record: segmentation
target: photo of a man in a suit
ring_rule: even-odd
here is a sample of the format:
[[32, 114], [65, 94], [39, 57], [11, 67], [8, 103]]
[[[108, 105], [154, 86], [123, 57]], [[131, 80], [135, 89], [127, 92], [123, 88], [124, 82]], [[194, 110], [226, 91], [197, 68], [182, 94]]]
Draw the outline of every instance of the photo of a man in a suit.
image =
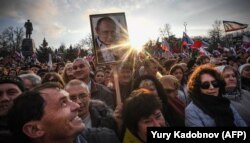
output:
[[93, 43], [93, 51], [95, 55], [95, 59], [97, 64], [113, 64], [118, 63], [123, 60], [127, 58], [127, 56], [129, 53], [130, 45], [129, 41], [126, 21], [125, 17], [125, 13], [106, 13], [104, 14], [96, 14], [90, 15], [90, 22], [92, 35]]
[[96, 49], [97, 55], [97, 59], [98, 63], [104, 63], [117, 61], [119, 57], [120, 56], [115, 53], [116, 33], [116, 24], [112, 18], [105, 16], [107, 17], [103, 17], [98, 20], [95, 29], [95, 33], [96, 31], [97, 36], [95, 39], [94, 45]]

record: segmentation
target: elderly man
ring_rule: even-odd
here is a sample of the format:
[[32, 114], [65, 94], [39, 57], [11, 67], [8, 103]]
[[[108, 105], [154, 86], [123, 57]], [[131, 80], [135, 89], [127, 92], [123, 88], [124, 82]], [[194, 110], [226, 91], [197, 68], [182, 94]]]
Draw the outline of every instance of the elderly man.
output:
[[106, 87], [100, 84], [96, 83], [91, 79], [90, 74], [91, 69], [90, 65], [87, 60], [86, 60], [82, 58], [78, 58], [74, 60], [73, 65], [73, 74], [75, 78], [76, 79], [80, 80], [84, 82], [87, 84], [91, 94], [91, 99], [97, 99], [103, 101], [110, 107], [113, 109], [114, 109], [115, 102], [114, 99], [114, 94]]
[[87, 85], [83, 82], [79, 80], [75, 79], [76, 80], [72, 80], [66, 85], [65, 89], [69, 94], [70, 99], [80, 105], [80, 107], [78, 111], [79, 116], [81, 117], [84, 123], [87, 128], [98, 127], [105, 127], [113, 129], [115, 129], [115, 123], [112, 117], [112, 109], [111, 109], [103, 102], [99, 100], [91, 100], [91, 97], [90, 92]]
[[10, 134], [7, 122], [7, 114], [13, 103], [13, 100], [19, 96], [24, 90], [23, 84], [21, 79], [17, 77], [12, 77], [2, 76], [4, 77], [0, 77], [0, 130], [0, 142], [3, 143], [4, 143], [9, 141], [11, 137], [11, 134]]
[[32, 91], [24, 93], [15, 100], [13, 107], [9, 110], [8, 122], [10, 126], [10, 129], [13, 134], [14, 138], [17, 142], [34, 143], [40, 142], [41, 143], [75, 143], [98, 142], [118, 142], [116, 137], [112, 131], [107, 129], [85, 129], [85, 126], [81, 119], [78, 115], [78, 111], [80, 106], [76, 103], [71, 101], [67, 92], [63, 90], [61, 90], [59, 85], [55, 83], [46, 83], [40, 86], [39, 86]]

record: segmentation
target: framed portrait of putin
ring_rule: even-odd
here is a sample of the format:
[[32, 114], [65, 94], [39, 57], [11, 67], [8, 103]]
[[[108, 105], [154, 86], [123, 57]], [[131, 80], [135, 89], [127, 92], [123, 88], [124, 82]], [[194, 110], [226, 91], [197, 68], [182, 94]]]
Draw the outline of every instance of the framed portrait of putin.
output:
[[109, 13], [107, 14], [102, 14], [90, 15], [90, 21], [92, 36], [94, 50], [96, 62], [97, 64], [101, 64], [116, 63], [123, 60], [126, 56], [129, 48], [129, 41], [126, 21], [125, 17], [125, 13]]

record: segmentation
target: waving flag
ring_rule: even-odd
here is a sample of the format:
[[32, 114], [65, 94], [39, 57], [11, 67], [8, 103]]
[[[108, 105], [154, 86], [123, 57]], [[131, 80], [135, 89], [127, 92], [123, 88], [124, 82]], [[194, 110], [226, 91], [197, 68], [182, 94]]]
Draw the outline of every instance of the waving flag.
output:
[[203, 40], [202, 41], [202, 47], [207, 48], [208, 48], [210, 44], [207, 42]]
[[48, 62], [49, 70], [52, 70], [53, 65], [52, 60], [51, 54], [49, 54], [49, 61]]
[[250, 43], [250, 37], [248, 37], [244, 35], [243, 36], [243, 43], [248, 44]]
[[196, 49], [201, 47], [202, 45], [202, 41], [198, 40], [194, 41], [194, 43], [191, 47], [191, 48]]
[[78, 47], [77, 56], [78, 57], [80, 57], [81, 51], [80, 47], [79, 49]]
[[199, 48], [199, 54], [202, 55], [210, 56], [211, 54], [211, 53], [207, 51], [204, 47], [200, 47], [202, 48]]
[[248, 27], [248, 24], [244, 24], [232, 21], [223, 21], [223, 25], [224, 25], [225, 32], [229, 32], [239, 30], [244, 29]]
[[182, 45], [183, 46], [190, 46], [194, 44], [194, 41], [184, 32], [183, 31]]
[[164, 40], [162, 42], [162, 50], [167, 51], [171, 50], [170, 49], [169, 43], [168, 42], [166, 38], [164, 38]]

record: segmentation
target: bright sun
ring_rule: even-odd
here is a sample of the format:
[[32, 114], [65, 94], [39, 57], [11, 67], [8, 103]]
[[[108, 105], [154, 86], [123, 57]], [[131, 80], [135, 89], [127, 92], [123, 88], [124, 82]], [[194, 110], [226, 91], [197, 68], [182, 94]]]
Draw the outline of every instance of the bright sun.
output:
[[138, 51], [141, 51], [143, 49], [143, 45], [145, 45], [148, 40], [151, 39], [157, 35], [152, 34], [155, 33], [156, 33], [154, 27], [152, 23], [148, 21], [143, 20], [145, 19], [140, 18], [136, 17], [138, 18], [131, 18], [128, 22], [128, 29], [129, 37], [131, 45], [131, 47]]

